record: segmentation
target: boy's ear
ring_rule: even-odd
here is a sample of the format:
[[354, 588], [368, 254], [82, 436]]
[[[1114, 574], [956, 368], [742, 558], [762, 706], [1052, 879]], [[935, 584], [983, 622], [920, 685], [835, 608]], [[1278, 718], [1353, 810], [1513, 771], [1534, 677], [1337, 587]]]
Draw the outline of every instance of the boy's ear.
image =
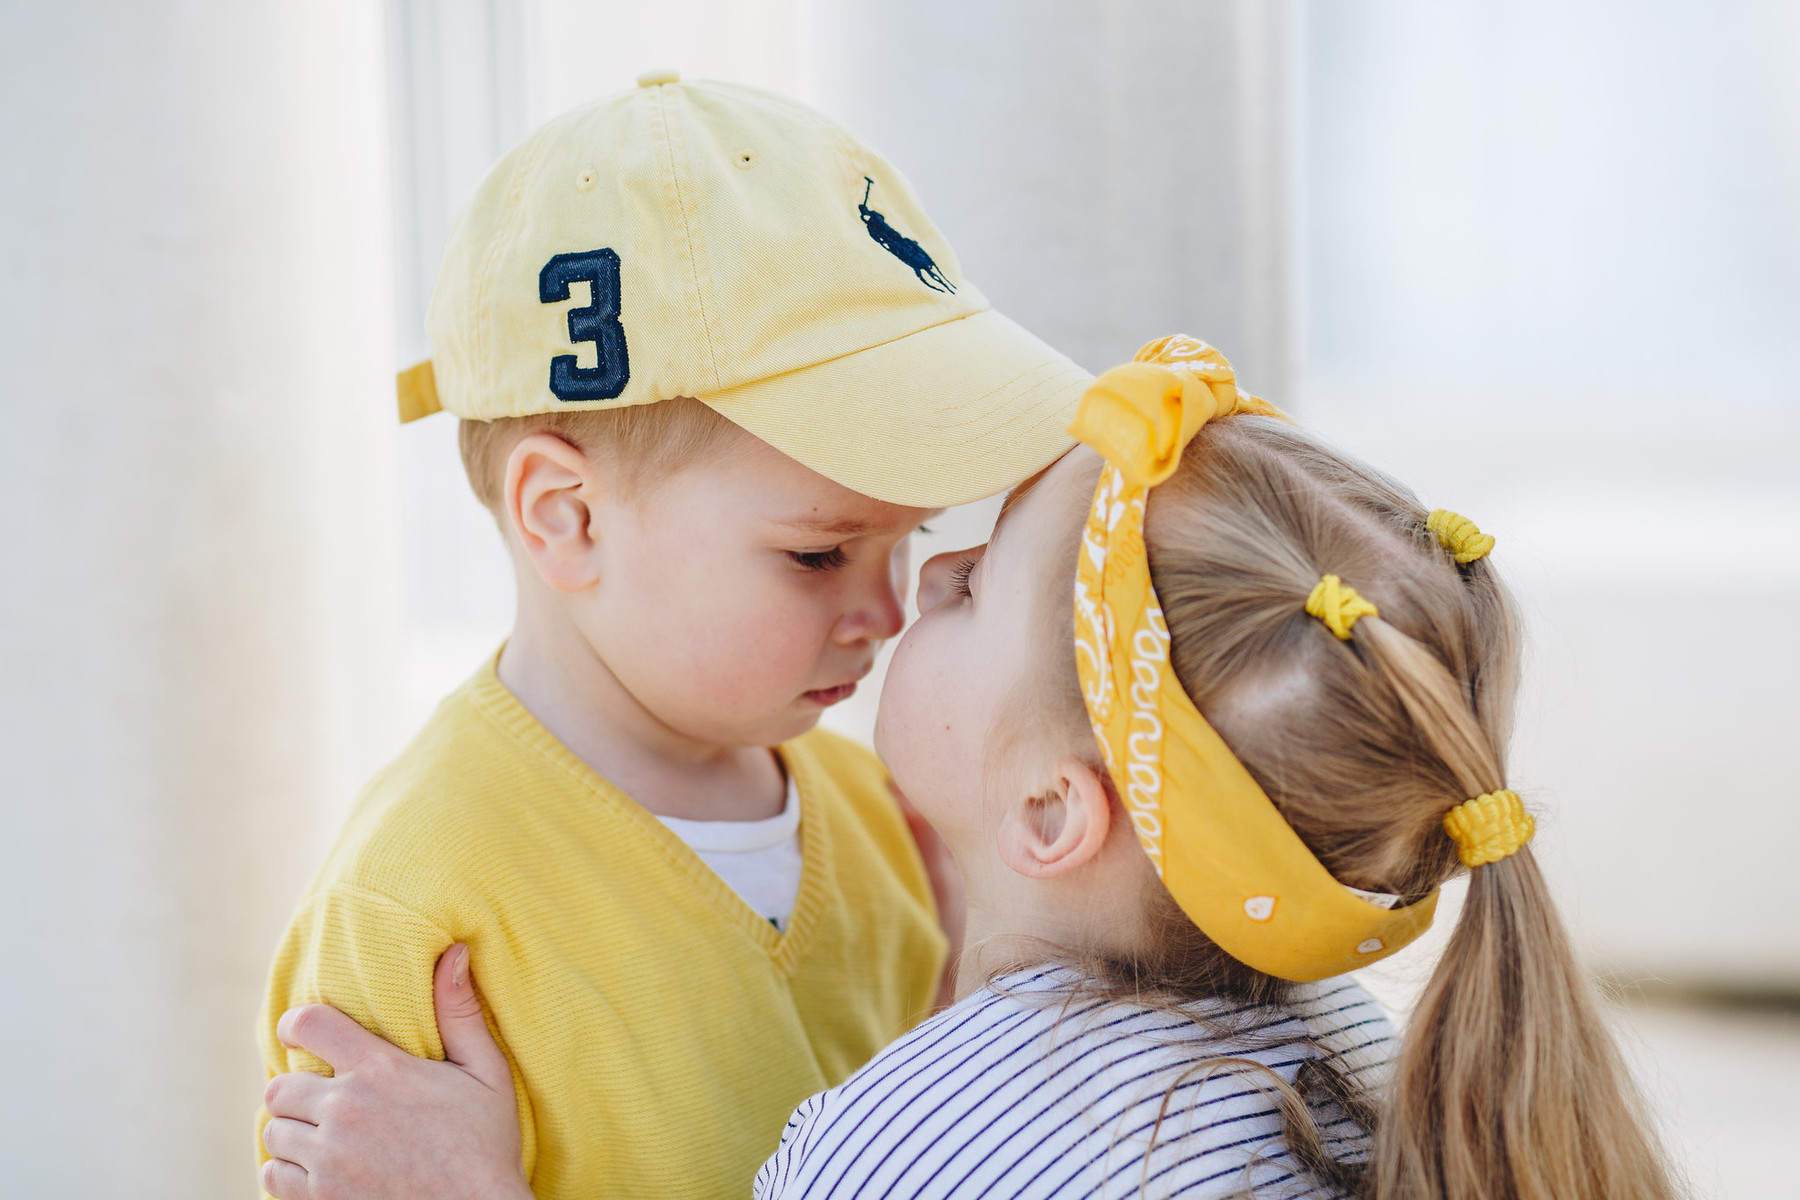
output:
[[1076, 756], [1066, 756], [1058, 762], [1050, 786], [1040, 793], [1012, 803], [1003, 817], [998, 837], [998, 847], [1003, 863], [1023, 876], [1041, 879], [1053, 878], [1091, 862], [1105, 845], [1112, 821], [1112, 807], [1106, 788], [1095, 768]]
[[538, 432], [522, 436], [509, 453], [502, 483], [507, 522], [544, 581], [560, 592], [583, 591], [598, 579], [592, 505], [597, 493], [597, 480], [592, 461], [582, 450], [552, 433]]

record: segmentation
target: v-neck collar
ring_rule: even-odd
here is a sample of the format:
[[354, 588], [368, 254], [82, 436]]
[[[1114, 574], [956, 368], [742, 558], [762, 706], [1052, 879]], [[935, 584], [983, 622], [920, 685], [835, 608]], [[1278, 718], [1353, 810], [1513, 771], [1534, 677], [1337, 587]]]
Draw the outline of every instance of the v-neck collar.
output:
[[824, 909], [833, 858], [828, 815], [822, 795], [830, 786], [813, 758], [795, 741], [773, 748], [787, 776], [793, 780], [799, 805], [802, 864], [800, 884], [786, 930], [781, 932], [740, 897], [696, 852], [644, 807], [574, 754], [532, 715], [497, 677], [498, 651], [472, 679], [468, 694], [474, 705], [511, 738], [570, 777], [572, 783], [612, 811], [622, 828], [658, 849], [678, 876], [709, 899], [727, 923], [736, 926], [765, 952], [779, 971], [790, 975], [812, 943]]

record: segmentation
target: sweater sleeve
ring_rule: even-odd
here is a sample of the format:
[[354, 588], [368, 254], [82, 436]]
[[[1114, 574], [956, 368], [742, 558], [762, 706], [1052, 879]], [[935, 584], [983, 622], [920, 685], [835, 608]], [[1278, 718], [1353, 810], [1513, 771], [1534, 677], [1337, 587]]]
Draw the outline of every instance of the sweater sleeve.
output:
[[[459, 939], [437, 922], [391, 898], [369, 890], [341, 884], [310, 895], [293, 915], [273, 962], [258, 1023], [258, 1035], [267, 1077], [296, 1070], [332, 1075], [328, 1064], [306, 1051], [284, 1047], [276, 1035], [276, 1025], [286, 1009], [314, 1002], [331, 1005], [410, 1054], [441, 1060], [445, 1055], [436, 1024], [432, 985], [435, 963], [444, 950]], [[523, 1137], [525, 1167], [528, 1178], [535, 1159], [535, 1137], [529, 1101], [515, 1062], [513, 1074]], [[260, 1108], [256, 1124], [258, 1165], [268, 1159], [261, 1136], [270, 1114]], [[512, 1063], [513, 1059], [489, 1013], [488, 1025]]]

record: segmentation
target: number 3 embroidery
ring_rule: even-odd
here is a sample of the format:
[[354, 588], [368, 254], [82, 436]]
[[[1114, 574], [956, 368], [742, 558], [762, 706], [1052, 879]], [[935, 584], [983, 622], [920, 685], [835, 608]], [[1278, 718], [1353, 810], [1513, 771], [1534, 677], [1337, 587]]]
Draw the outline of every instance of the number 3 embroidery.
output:
[[590, 368], [578, 367], [575, 354], [558, 355], [550, 360], [549, 389], [563, 401], [587, 401], [615, 398], [622, 393], [630, 376], [625, 332], [620, 322], [620, 259], [614, 250], [605, 248], [589, 252], [558, 254], [548, 261], [540, 273], [540, 302], [551, 303], [570, 300], [570, 283], [585, 280], [590, 286], [590, 303], [570, 310], [566, 317], [571, 344], [592, 343], [597, 349], [597, 366]]

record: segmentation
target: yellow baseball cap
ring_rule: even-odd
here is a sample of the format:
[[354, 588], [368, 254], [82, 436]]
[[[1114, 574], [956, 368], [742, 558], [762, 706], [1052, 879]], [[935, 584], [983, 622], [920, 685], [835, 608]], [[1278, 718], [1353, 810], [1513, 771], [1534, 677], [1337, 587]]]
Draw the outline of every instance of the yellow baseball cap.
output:
[[641, 76], [635, 89], [575, 109], [538, 130], [491, 169], [450, 234], [426, 321], [434, 357], [399, 376], [402, 421], [442, 410], [475, 420], [642, 404], [691, 395], [802, 464], [865, 495], [900, 504], [934, 507], [966, 502], [1008, 487], [1054, 460], [1073, 443], [1065, 429], [1091, 376], [988, 305], [896, 169], [853, 134], [802, 105], [758, 90], [715, 82], [685, 82], [666, 70]]

